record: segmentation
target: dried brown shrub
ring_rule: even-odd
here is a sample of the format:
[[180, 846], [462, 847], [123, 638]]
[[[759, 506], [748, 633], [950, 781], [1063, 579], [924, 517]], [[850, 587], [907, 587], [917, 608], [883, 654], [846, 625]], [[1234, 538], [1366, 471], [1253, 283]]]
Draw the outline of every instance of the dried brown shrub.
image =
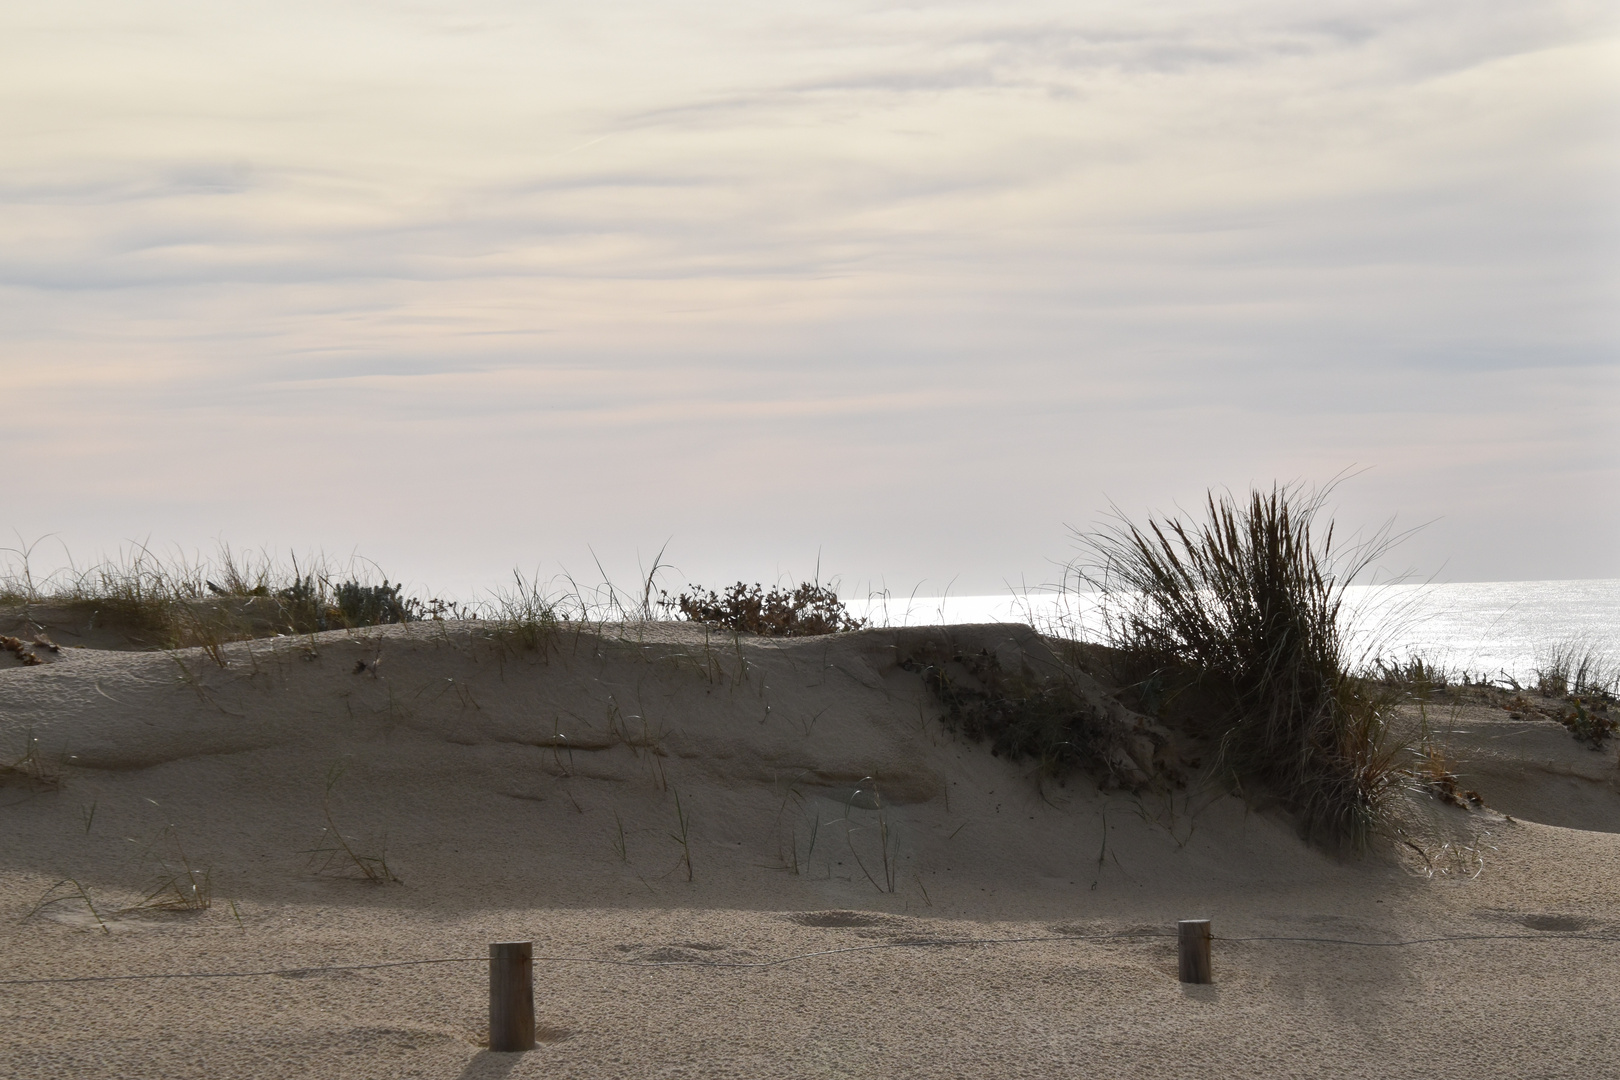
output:
[[852, 617], [834, 589], [816, 582], [801, 584], [790, 592], [774, 587], [767, 592], [758, 583], [751, 586], [739, 582], [720, 593], [692, 585], [692, 591], [673, 598], [663, 593], [660, 608], [687, 620], [763, 636], [814, 636], [861, 629], [868, 621]]

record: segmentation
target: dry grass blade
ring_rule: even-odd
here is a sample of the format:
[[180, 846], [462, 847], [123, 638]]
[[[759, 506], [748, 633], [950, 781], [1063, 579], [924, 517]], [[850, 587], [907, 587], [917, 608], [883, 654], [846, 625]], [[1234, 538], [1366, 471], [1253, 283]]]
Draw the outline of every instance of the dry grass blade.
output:
[[322, 811], [325, 824], [315, 847], [306, 852], [310, 857], [309, 866], [316, 875], [353, 869], [365, 880], [376, 885], [395, 883], [400, 880], [388, 866], [385, 849], [380, 847], [375, 854], [364, 852], [357, 847], [354, 838], [345, 836], [335, 823], [332, 808], [332, 795], [334, 787], [345, 771], [343, 765], [336, 765], [328, 773], [323, 800]]
[[683, 808], [678, 791], [674, 791], [677, 832], [670, 832], [670, 836], [682, 849], [681, 861], [676, 866], [684, 867], [687, 881], [691, 882], [694, 878], [689, 833], [690, 816]]
[[29, 731], [24, 737], [24, 751], [21, 756], [8, 762], [0, 763], [0, 783], [17, 782], [36, 788], [51, 790], [61, 788], [63, 780], [60, 773], [41, 757], [39, 740]]
[[[46, 909], [60, 903], [69, 902], [82, 902], [101, 931], [106, 935], [111, 933], [95, 905], [88, 892], [80, 882], [74, 879], [63, 879], [47, 889], [33, 908], [22, 917], [24, 921], [37, 915]], [[70, 887], [72, 891], [65, 891]]]
[[151, 910], [181, 912], [200, 912], [212, 907], [212, 868], [195, 867], [180, 842], [172, 826], [168, 826], [148, 847], [146, 854], [153, 857], [158, 871], [156, 881], [150, 886], [142, 900], [127, 910]]

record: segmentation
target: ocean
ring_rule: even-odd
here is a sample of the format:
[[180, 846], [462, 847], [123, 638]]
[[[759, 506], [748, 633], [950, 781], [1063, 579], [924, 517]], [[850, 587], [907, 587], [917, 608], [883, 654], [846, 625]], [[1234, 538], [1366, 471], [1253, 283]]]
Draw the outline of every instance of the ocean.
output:
[[[1478, 679], [1534, 684], [1537, 667], [1545, 667], [1559, 650], [1594, 654], [1612, 679], [1620, 669], [1620, 579], [1410, 584], [1350, 587], [1347, 591], [1345, 626], [1355, 660], [1367, 661], [1376, 656], [1398, 661], [1418, 656], [1446, 670]], [[1042, 629], [1103, 640], [1095, 594], [1032, 591], [1023, 594], [932, 597], [878, 597], [849, 605], [881, 626], [987, 622], [1025, 622]]]

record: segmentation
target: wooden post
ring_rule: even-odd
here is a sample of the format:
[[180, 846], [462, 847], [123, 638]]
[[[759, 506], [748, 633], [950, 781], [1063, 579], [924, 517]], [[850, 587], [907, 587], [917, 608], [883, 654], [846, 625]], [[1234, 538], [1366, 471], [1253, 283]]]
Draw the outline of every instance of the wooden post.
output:
[[1211, 921], [1207, 919], [1178, 921], [1179, 978], [1182, 983], [1208, 984], [1213, 982], [1211, 959]]
[[532, 964], [532, 941], [490, 943], [489, 950], [490, 964], [489, 1047], [491, 1051], [516, 1052], [532, 1050], [535, 1046], [535, 1030]]

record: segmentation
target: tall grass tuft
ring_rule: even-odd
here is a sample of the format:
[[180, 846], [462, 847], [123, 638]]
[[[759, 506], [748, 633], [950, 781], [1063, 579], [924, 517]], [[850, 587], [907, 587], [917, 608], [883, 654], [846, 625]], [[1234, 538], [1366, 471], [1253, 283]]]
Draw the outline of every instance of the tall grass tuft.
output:
[[1345, 587], [1392, 544], [1387, 529], [1348, 550], [1335, 546], [1333, 524], [1317, 529], [1325, 494], [1276, 485], [1270, 492], [1252, 491], [1246, 502], [1209, 493], [1204, 523], [1150, 520], [1144, 529], [1123, 519], [1107, 531], [1080, 537], [1092, 560], [1080, 572], [1103, 592], [1106, 630], [1137, 679], [1189, 692], [1204, 705], [1219, 746], [1218, 765], [1241, 790], [1270, 793], [1298, 814], [1308, 837], [1363, 848], [1385, 819], [1390, 794], [1402, 781], [1401, 752], [1390, 732], [1392, 698], [1353, 674], [1340, 618]]
[[1620, 665], [1616, 665], [1607, 653], [1588, 641], [1570, 640], [1555, 644], [1538, 656], [1535, 671], [1538, 692], [1551, 697], [1564, 697], [1573, 695], [1612, 698], [1620, 693]]
[[237, 552], [222, 544], [213, 559], [187, 558], [182, 552], [165, 558], [138, 543], [85, 569], [70, 564], [40, 577], [33, 570], [34, 545], [0, 549], [0, 607], [52, 607], [66, 609], [82, 626], [114, 628], [125, 633], [132, 644], [169, 648], [201, 646], [222, 663], [221, 643], [283, 633], [298, 633], [473, 616], [470, 610], [447, 600], [406, 595], [401, 584], [390, 584], [373, 564], [353, 559], [341, 572], [321, 558], [302, 568], [296, 558], [284, 565], [265, 553]]
[[558, 611], [565, 601], [546, 592], [536, 578], [527, 578], [519, 571], [514, 571], [514, 586], [507, 589], [498, 589], [494, 592], [486, 624], [497, 637], [516, 648], [531, 650], [544, 650], [556, 634], [561, 623], [568, 617]]

